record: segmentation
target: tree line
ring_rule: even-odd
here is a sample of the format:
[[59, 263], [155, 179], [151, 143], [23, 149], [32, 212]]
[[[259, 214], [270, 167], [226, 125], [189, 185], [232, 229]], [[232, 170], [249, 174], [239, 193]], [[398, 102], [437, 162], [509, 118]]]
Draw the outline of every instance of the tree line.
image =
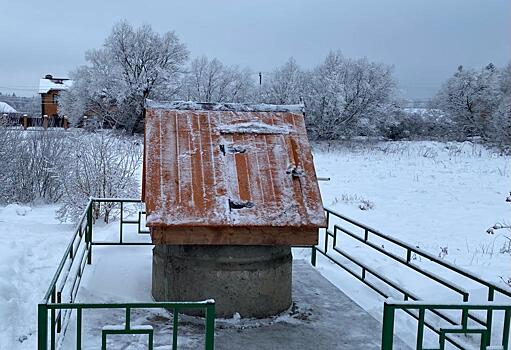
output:
[[202, 102], [258, 102], [278, 104], [304, 103], [306, 107], [306, 121], [311, 139], [335, 140], [357, 136], [372, 136], [392, 139], [407, 138], [440, 138], [463, 139], [474, 137], [510, 143], [510, 105], [511, 67], [498, 68], [491, 64], [480, 70], [459, 68], [443, 85], [427, 111], [410, 111], [401, 107], [397, 93], [397, 83], [391, 66], [366, 59], [347, 58], [339, 51], [331, 51], [324, 60], [312, 69], [302, 69], [293, 58], [263, 77], [260, 84], [258, 73], [235, 65], [227, 65], [215, 58], [199, 57], [190, 60], [190, 52], [174, 32], [155, 33], [148, 24], [137, 28], [126, 22], [117, 23], [101, 48], [86, 52], [86, 64], [70, 73], [75, 85], [63, 93], [59, 102], [61, 113], [68, 115], [74, 125], [81, 126], [86, 115], [88, 126], [121, 129], [136, 133], [143, 129], [143, 107], [145, 98], [160, 100], [192, 100]]

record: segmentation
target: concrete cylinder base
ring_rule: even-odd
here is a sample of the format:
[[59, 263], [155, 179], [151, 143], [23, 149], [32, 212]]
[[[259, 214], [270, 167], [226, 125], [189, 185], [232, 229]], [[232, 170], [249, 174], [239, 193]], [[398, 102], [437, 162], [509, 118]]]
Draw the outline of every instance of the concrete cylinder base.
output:
[[[213, 298], [216, 302], [216, 317], [231, 317], [237, 312], [243, 317], [254, 317], [261, 318], [277, 314], [290, 307], [292, 300], [291, 296], [292, 278], [292, 258], [290, 246], [208, 246], [186, 245], [156, 245], [153, 250], [152, 293], [156, 301], [195, 301]], [[202, 314], [197, 310], [189, 310], [188, 314], [197, 315]]]

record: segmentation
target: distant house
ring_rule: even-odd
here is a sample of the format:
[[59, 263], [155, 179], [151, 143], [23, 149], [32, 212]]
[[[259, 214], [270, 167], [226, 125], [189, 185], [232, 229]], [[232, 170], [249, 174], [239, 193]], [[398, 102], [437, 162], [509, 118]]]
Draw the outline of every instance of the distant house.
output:
[[0, 102], [0, 113], [10, 114], [11, 113], [17, 113], [17, 111], [12, 107], [8, 104], [4, 102]]
[[58, 117], [58, 98], [60, 91], [68, 89], [72, 84], [72, 80], [65, 78], [55, 78], [49, 74], [40, 80], [39, 85], [39, 93], [41, 96], [41, 115], [47, 115], [50, 117]]

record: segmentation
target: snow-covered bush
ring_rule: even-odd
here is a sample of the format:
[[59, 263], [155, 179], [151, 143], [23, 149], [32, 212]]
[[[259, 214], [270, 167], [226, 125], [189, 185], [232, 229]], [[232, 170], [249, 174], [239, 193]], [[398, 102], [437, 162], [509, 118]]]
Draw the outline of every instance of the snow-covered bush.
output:
[[55, 202], [59, 200], [62, 194], [62, 188], [58, 176], [58, 172], [64, 162], [69, 146], [66, 133], [61, 130], [35, 130], [24, 132], [19, 129], [0, 126], [0, 201], [4, 203], [28, 203], [36, 201]]
[[399, 108], [389, 108], [385, 113], [385, 117], [377, 118], [375, 124], [377, 130], [375, 134], [389, 140], [400, 140], [404, 139], [413, 140], [433, 140], [438, 139], [443, 140], [452, 138], [453, 123], [450, 119], [445, 117], [439, 110], [431, 109], [426, 109], [418, 111]]
[[[62, 204], [57, 212], [57, 216], [60, 220], [77, 219], [85, 208], [90, 197], [116, 198], [137, 197], [139, 188], [137, 178], [137, 171], [140, 166], [142, 154], [141, 149], [141, 143], [137, 137], [124, 136], [114, 132], [101, 130], [95, 133], [81, 133], [73, 135], [70, 140], [73, 145], [67, 155], [67, 160], [59, 174], [61, 184], [63, 189]], [[96, 219], [102, 216], [105, 222], [109, 221], [111, 212], [114, 204], [99, 204], [95, 207], [94, 214]]]
[[[84, 209], [89, 197], [132, 197], [138, 195], [138, 171], [141, 161], [141, 146], [138, 137], [123, 136], [113, 132], [102, 132], [93, 133], [81, 131], [65, 131], [57, 129], [24, 131], [20, 128], [0, 127], [0, 203], [32, 203], [36, 202], [55, 203], [63, 203], [57, 214], [60, 220], [77, 219]], [[96, 217], [103, 216], [107, 222], [112, 206], [96, 207]]]

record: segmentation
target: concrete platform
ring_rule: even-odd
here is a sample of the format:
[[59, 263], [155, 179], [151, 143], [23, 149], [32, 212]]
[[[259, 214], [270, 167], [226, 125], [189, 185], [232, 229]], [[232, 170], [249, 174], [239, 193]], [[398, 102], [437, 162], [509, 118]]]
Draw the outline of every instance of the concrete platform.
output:
[[[381, 323], [375, 319], [321, 275], [306, 260], [293, 260], [293, 305], [289, 310], [277, 316], [264, 319], [244, 319], [237, 317], [229, 319], [216, 319], [215, 349], [242, 349], [246, 350], [259, 349], [312, 349], [316, 350], [329, 349], [381, 349]], [[110, 302], [121, 301], [151, 301], [151, 250], [147, 247], [103, 247], [96, 250], [92, 269], [87, 271], [85, 285], [80, 292], [79, 298], [81, 302], [92, 301]], [[83, 327], [84, 332], [82, 349], [99, 349], [102, 327], [106, 325], [122, 325], [124, 321], [124, 313], [119, 310], [85, 310], [84, 314]], [[131, 325], [151, 325], [154, 329], [155, 349], [169, 349], [172, 341], [172, 316], [167, 310], [132, 310]], [[194, 316], [180, 315], [179, 322], [178, 349], [204, 349], [204, 320]], [[112, 336], [108, 341], [108, 349], [147, 349], [147, 338], [143, 336]], [[64, 348], [73, 347], [75, 336], [74, 323], [72, 319], [64, 341]], [[396, 336], [394, 349], [409, 349]], [[137, 265], [137, 269], [130, 268]]]
[[[245, 329], [242, 325], [218, 330], [216, 336], [216, 349], [222, 350], [227, 349], [272, 349], [276, 350], [285, 349], [381, 349], [381, 324], [322, 276], [307, 262], [303, 260], [295, 260], [293, 266], [293, 308], [268, 324], [251, 327], [247, 324]], [[397, 339], [395, 349], [410, 349]]]

